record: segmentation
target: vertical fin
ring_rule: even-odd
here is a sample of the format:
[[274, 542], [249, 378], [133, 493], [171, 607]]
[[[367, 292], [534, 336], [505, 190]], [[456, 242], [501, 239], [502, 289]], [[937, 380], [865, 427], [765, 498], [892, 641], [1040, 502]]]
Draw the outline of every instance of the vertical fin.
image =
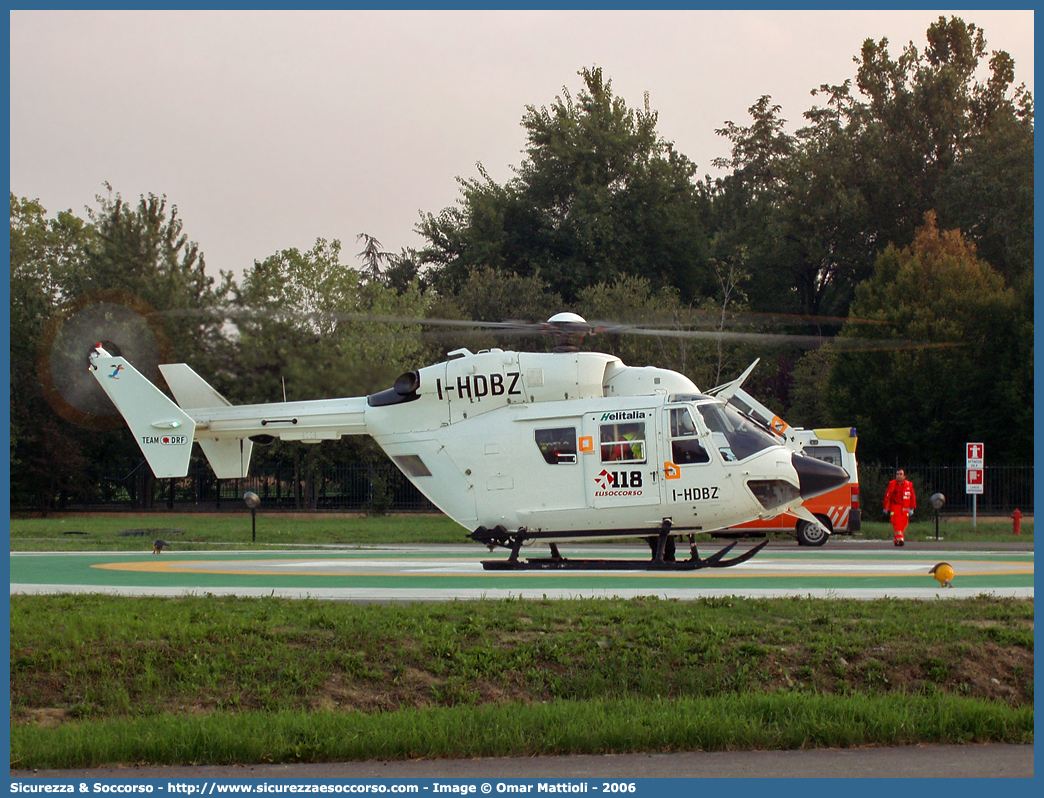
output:
[[90, 369], [102, 388], [116, 407], [130, 428], [139, 447], [157, 478], [181, 477], [187, 475], [195, 428], [193, 419], [123, 358], [110, 355], [99, 344], [90, 356]]

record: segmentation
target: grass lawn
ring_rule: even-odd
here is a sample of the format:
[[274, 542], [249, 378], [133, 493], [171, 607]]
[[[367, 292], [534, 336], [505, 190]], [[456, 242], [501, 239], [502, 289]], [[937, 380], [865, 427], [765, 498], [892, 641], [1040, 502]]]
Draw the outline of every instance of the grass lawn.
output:
[[[487, 601], [389, 605], [197, 596], [172, 599], [60, 595], [11, 597], [11, 765], [18, 769], [144, 764], [212, 764], [370, 759], [848, 746], [1033, 741], [1033, 600], [977, 598], [933, 602], [778, 599]], [[252, 543], [250, 513], [77, 514], [11, 520], [12, 551], [150, 551], [153, 539], [164, 538], [182, 550], [399, 543], [469, 543], [464, 529], [443, 516], [258, 515], [256, 543]], [[1033, 542], [1032, 520], [1014, 538], [1009, 519], [942, 522], [940, 548], [956, 542]], [[935, 523], [913, 523], [907, 539], [934, 541]], [[871, 521], [858, 537], [890, 540], [890, 525]]]
[[60, 596], [11, 596], [11, 764], [17, 769], [135, 764], [238, 763], [663, 751], [1033, 741], [1033, 601], [984, 597], [933, 602], [778, 599], [487, 601], [384, 605], [199, 596], [174, 599]]
[[[216, 548], [269, 548], [302, 545], [352, 545], [390, 543], [473, 543], [466, 538], [468, 531], [443, 515], [396, 515], [376, 516], [317, 513], [259, 513], [256, 519], [256, 544], [249, 511], [233, 513], [96, 513], [56, 514], [43, 518], [28, 517], [11, 519], [11, 551], [133, 551], [151, 548], [153, 540], [161, 538], [184, 550]], [[941, 542], [1033, 542], [1033, 520], [1024, 518], [1021, 537], [1013, 536], [1011, 519], [980, 519], [974, 529], [971, 520], [943, 520], [940, 524]], [[890, 540], [893, 534], [888, 522], [865, 522], [855, 539]], [[935, 522], [912, 522], [906, 535], [909, 540], [935, 541]]]

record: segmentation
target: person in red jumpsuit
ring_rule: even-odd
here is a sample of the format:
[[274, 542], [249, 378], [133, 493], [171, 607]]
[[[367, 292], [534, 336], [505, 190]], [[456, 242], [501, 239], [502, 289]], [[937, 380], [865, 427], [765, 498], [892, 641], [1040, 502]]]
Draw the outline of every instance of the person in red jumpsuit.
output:
[[894, 533], [894, 546], [901, 547], [905, 543], [904, 534], [909, 518], [913, 513], [916, 506], [916, 498], [914, 488], [911, 482], [906, 480], [904, 469], [899, 469], [896, 473], [896, 478], [890, 481], [884, 496], [884, 510], [890, 517]]

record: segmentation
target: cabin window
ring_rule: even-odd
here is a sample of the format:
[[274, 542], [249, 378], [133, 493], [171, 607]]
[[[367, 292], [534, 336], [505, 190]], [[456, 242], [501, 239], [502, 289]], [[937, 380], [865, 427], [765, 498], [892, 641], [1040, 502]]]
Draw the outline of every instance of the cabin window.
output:
[[807, 446], [803, 447], [803, 452], [807, 455], [820, 460], [834, 465], [843, 467], [841, 450], [839, 446], [822, 445], [817, 446]]
[[418, 455], [395, 455], [391, 457], [393, 461], [408, 477], [424, 477], [431, 476], [431, 473]]
[[632, 423], [604, 424], [600, 426], [601, 462], [627, 462], [642, 463], [646, 462], [645, 422]]
[[562, 428], [541, 429], [535, 430], [535, 437], [536, 443], [545, 461], [549, 464], [576, 464], [577, 446], [576, 429], [572, 427]]
[[697, 438], [697, 429], [688, 408], [671, 408], [670, 415], [672, 462], [677, 465], [697, 463], [706, 463], [710, 461], [709, 455]]

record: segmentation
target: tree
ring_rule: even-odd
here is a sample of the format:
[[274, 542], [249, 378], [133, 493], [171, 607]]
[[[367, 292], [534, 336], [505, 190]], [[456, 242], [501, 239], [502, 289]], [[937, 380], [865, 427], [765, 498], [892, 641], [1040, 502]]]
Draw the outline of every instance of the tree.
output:
[[[646, 277], [623, 276], [610, 282], [601, 282], [583, 289], [577, 303], [577, 311], [587, 319], [625, 322], [637, 326], [655, 326], [676, 327], [686, 308], [680, 304], [677, 291], [669, 286], [655, 289]], [[592, 339], [591, 347], [616, 355], [629, 365], [673, 368], [681, 372], [691, 374], [694, 366], [691, 343], [684, 340], [623, 334], [604, 334]]]
[[845, 312], [853, 284], [864, 277], [857, 266], [865, 259], [865, 206], [853, 179], [852, 143], [840, 121], [852, 102], [847, 81], [840, 86], [823, 86], [820, 90], [829, 93], [828, 107], [805, 114], [816, 123], [791, 135], [786, 133], [780, 107], [764, 95], [749, 110], [753, 122], [747, 128], [730, 122], [716, 132], [732, 141], [732, 157], [714, 162], [720, 168], [732, 168], [732, 173], [717, 181], [713, 189], [712, 253], [723, 263], [742, 251], [753, 278], [747, 288], [752, 309], [815, 316]]
[[[74, 415], [72, 423], [53, 417], [47, 398], [69, 419], [67, 397], [52, 383], [66, 356], [72, 368], [83, 368], [78, 348], [83, 347], [83, 357], [92, 342], [74, 339], [79, 332], [94, 333], [88, 318], [110, 324], [117, 315], [161, 331], [163, 340], [172, 342], [171, 352], [209, 373], [222, 355], [221, 317], [213, 311], [222, 302], [223, 288], [215, 291], [197, 244], [189, 241], [174, 207], [168, 208], [165, 197], [143, 196], [136, 206], [127, 203], [107, 185], [109, 195], [97, 197], [98, 208], [88, 209], [86, 222], [67, 211], [50, 220], [38, 202], [12, 197], [12, 367], [26, 365], [31, 351], [38, 357], [22, 374], [38, 376], [20, 385], [12, 406], [22, 446], [19, 458], [30, 457], [37, 466], [24, 472], [26, 491], [35, 493], [46, 506], [60, 500], [61, 493], [82, 492], [85, 486], [112, 485], [112, 478], [132, 472], [141, 461], [140, 451], [122, 427], [108, 433], [95, 428], [90, 412]], [[157, 381], [156, 362], [135, 364]], [[132, 318], [147, 307], [148, 319]], [[67, 323], [77, 332], [64, 337]], [[151, 494], [148, 478], [142, 486]], [[92, 429], [79, 429], [86, 422]]]
[[235, 319], [238, 330], [236, 393], [252, 397], [250, 401], [281, 400], [284, 377], [290, 398], [305, 399], [366, 394], [387, 387], [406, 366], [414, 367], [412, 359], [420, 349], [420, 326], [365, 320], [369, 317], [423, 317], [427, 300], [416, 289], [401, 295], [377, 281], [368, 280], [340, 260], [341, 242], [319, 239], [310, 251], [301, 252], [295, 248], [283, 250], [255, 264], [244, 275], [241, 286], [234, 287], [234, 307], [239, 309]]
[[[307, 253], [294, 249], [282, 250], [255, 264], [234, 289], [236, 333], [235, 356], [230, 365], [229, 398], [245, 402], [319, 399], [367, 395], [390, 386], [399, 374], [421, 366], [424, 352], [418, 324], [388, 322], [388, 318], [409, 317], [422, 318], [428, 301], [415, 287], [401, 294], [377, 280], [366, 280], [359, 272], [340, 262], [341, 242], [319, 239]], [[317, 478], [321, 466], [344, 462], [385, 460], [375, 447], [367, 440], [347, 439], [322, 447], [279, 441], [255, 451], [255, 464], [292, 466], [297, 476], [299, 507], [314, 507], [319, 489]]]
[[364, 247], [356, 256], [364, 263], [363, 275], [369, 280], [375, 282], [382, 280], [382, 263], [387, 262], [392, 254], [383, 250], [381, 242], [374, 237], [365, 233], [361, 233], [356, 236], [357, 241], [363, 241]]
[[39, 370], [46, 367], [41, 361], [39, 349], [47, 321], [57, 309], [62, 292], [63, 276], [76, 268], [94, 232], [90, 225], [66, 211], [50, 219], [39, 201], [17, 197], [12, 193], [10, 197], [11, 226], [10, 249], [10, 388], [11, 396], [10, 443], [12, 500], [17, 503], [33, 503], [42, 511], [49, 509], [63, 491], [73, 491], [85, 466], [83, 437], [52, 411], [45, 400]]
[[[1027, 148], [1032, 163], [1032, 98], [1023, 85], [1013, 89], [1014, 62], [1005, 51], [995, 51], [988, 63], [989, 77], [983, 84], [975, 76], [987, 50], [984, 30], [957, 17], [941, 17], [926, 30], [927, 45], [922, 53], [910, 43], [897, 60], [889, 56], [887, 39], [865, 42], [858, 60], [857, 85], [868, 99], [851, 109], [851, 133], [857, 141], [856, 157], [860, 167], [860, 186], [869, 207], [870, 228], [875, 229], [882, 248], [888, 241], [900, 246], [912, 240], [913, 231], [928, 210], [937, 210], [941, 223], [949, 227], [964, 221], [961, 207], [970, 199], [954, 183], [969, 187], [968, 156], [982, 169], [988, 152], [1011, 147], [1014, 132], [1023, 139], [1016, 146], [1016, 155], [1025, 165]], [[1009, 187], [1006, 193], [1018, 195], [1033, 171], [1022, 166], [1010, 172], [1000, 166], [989, 177]], [[988, 228], [965, 226], [966, 234], [978, 244], [989, 238]], [[1007, 263], [994, 263], [1003, 273], [1013, 274]], [[979, 190], [977, 199], [987, 200], [989, 195]], [[981, 210], [989, 214], [990, 204]]]
[[827, 400], [827, 393], [833, 360], [829, 350], [817, 349], [806, 353], [797, 361], [790, 373], [792, 381], [789, 392], [789, 404], [781, 415], [788, 424], [807, 428], [826, 427], [845, 424], [845, 420], [836, 421], [833, 417], [834, 409]]
[[800, 311], [810, 316], [845, 314], [852, 299], [855, 285], [868, 277], [877, 241], [869, 222], [869, 207], [859, 186], [855, 141], [841, 121], [853, 114], [854, 101], [850, 93], [850, 81], [837, 86], [823, 85], [815, 94], [825, 94], [828, 98], [826, 107], [806, 112], [805, 117], [813, 124], [798, 131], [796, 137], [800, 144], [786, 164], [787, 196], [779, 216], [785, 239], [782, 255], [798, 298]]
[[633, 112], [614, 92], [599, 67], [580, 71], [585, 86], [575, 100], [566, 89], [550, 108], [527, 107], [522, 123], [527, 132], [526, 158], [506, 185], [497, 185], [479, 165], [480, 178], [460, 181], [462, 197], [459, 206], [423, 216], [418, 230], [429, 242], [422, 255], [434, 265], [436, 286], [445, 294], [460, 289], [472, 269], [483, 266], [525, 277], [538, 275], [568, 304], [575, 302], [584, 287], [630, 275], [647, 278], [655, 287], [672, 285], [687, 302], [714, 284], [706, 262], [706, 238], [702, 224], [703, 203], [694, 181], [695, 165], [655, 133], [657, 115], [648, 108]]
[[[538, 274], [523, 278], [517, 274], [497, 271], [489, 267], [476, 267], [454, 295], [433, 295], [428, 317], [454, 322], [539, 322], [562, 310], [562, 298], [550, 291]], [[432, 336], [427, 351], [429, 360], [440, 359], [446, 351], [464, 347], [475, 350], [497, 347], [515, 349], [521, 346], [528, 350], [543, 351], [552, 346], [549, 337], [542, 334], [522, 335], [516, 332], [502, 333], [495, 330], [449, 325], [435, 328], [438, 332]]]
[[1013, 285], [1030, 273], [1032, 242], [1032, 99], [1024, 86], [1014, 87], [1014, 62], [1005, 51], [994, 52], [989, 61], [989, 77], [982, 82], [976, 75], [987, 50], [983, 30], [960, 19], [941, 17], [928, 28], [923, 52], [911, 43], [894, 59], [887, 40], [866, 40], [857, 58], [857, 75], [836, 85], [824, 84], [812, 93], [825, 102], [803, 113], [809, 124], [790, 137], [784, 130], [779, 107], [763, 96], [750, 109], [752, 124], [746, 128], [730, 122], [717, 132], [732, 141], [732, 157], [716, 163], [733, 170], [711, 188], [715, 258], [742, 244], [749, 251], [754, 275], [749, 296], [753, 309], [846, 316], [857, 284], [871, 275], [876, 256], [888, 245], [907, 246], [926, 211], [935, 210], [942, 225], [960, 229]]
[[785, 186], [784, 165], [787, 158], [794, 153], [795, 139], [785, 132], [785, 119], [780, 118], [781, 105], [771, 103], [770, 95], [763, 95], [747, 110], [753, 121], [749, 127], [742, 127], [731, 121], [726, 122], [724, 127], [715, 131], [719, 135], [726, 137], [732, 142], [732, 153], [729, 159], [719, 158], [714, 161], [715, 168], [732, 168], [732, 174], [743, 187], [744, 193], [753, 198], [779, 199], [781, 189]]
[[219, 312], [230, 290], [231, 276], [226, 273], [218, 286], [206, 270], [205, 258], [198, 244], [188, 238], [176, 206], [167, 204], [166, 196], [142, 195], [135, 206], [126, 202], [107, 183], [108, 195], [96, 197], [98, 209], [88, 209], [88, 218], [97, 232], [88, 245], [80, 268], [69, 272], [62, 286], [63, 298], [71, 300], [102, 290], [118, 291], [143, 300], [160, 314], [173, 351], [179, 359], [212, 372], [223, 357], [221, 328], [224, 321]]
[[860, 429], [864, 459], [881, 462], [949, 462], [958, 457], [966, 440], [983, 440], [1002, 462], [1030, 462], [1032, 458], [1033, 398], [1033, 335], [1032, 308], [1003, 282], [1003, 278], [976, 255], [975, 248], [955, 230], [939, 231], [934, 214], [928, 213], [912, 244], [902, 249], [890, 245], [877, 260], [873, 277], [858, 288], [852, 315], [879, 321], [878, 325], [846, 326], [841, 337], [902, 339], [930, 347], [834, 354], [827, 399], [834, 417]]
[[1034, 211], [1034, 148], [1032, 123], [1009, 116], [994, 120], [989, 131], [972, 137], [961, 160], [946, 173], [936, 195], [936, 206], [941, 220], [964, 231], [967, 238], [975, 243], [980, 256], [990, 262], [1005, 278], [1010, 286], [1031, 290], [1033, 281]]
[[[728, 342], [727, 338], [713, 339], [715, 333], [727, 334], [735, 329], [734, 314], [744, 307], [741, 285], [745, 277], [741, 267], [734, 263], [715, 265], [720, 291], [714, 296], [707, 296], [695, 307], [682, 303], [675, 288], [665, 287], [655, 290], [646, 278], [629, 276], [585, 288], [579, 299], [576, 309], [590, 321], [600, 320], [625, 322], [637, 328], [661, 330], [663, 334], [606, 333], [592, 339], [591, 347], [616, 355], [629, 365], [670, 368], [688, 376], [699, 386], [710, 388], [739, 373], [753, 359], [748, 346]], [[690, 331], [707, 333], [711, 338], [688, 338], [683, 334]]]
[[382, 271], [382, 278], [385, 284], [401, 295], [412, 289], [419, 289], [423, 291], [430, 287], [424, 273], [424, 266], [420, 253], [412, 248], [402, 248], [398, 254], [388, 253], [387, 264]]
[[[731, 157], [715, 159], [714, 166], [733, 170], [708, 189], [710, 200], [709, 226], [712, 232], [710, 252], [715, 262], [728, 263], [742, 253], [745, 260], [752, 265], [757, 277], [748, 287], [752, 307], [761, 310], [799, 310], [792, 297], [792, 280], [784, 260], [785, 232], [780, 223], [780, 215], [786, 196], [788, 170], [787, 163], [794, 153], [795, 139], [784, 131], [786, 120], [780, 117], [781, 107], [771, 102], [771, 97], [764, 95], [748, 109], [752, 122], [746, 128], [730, 121], [715, 132], [731, 141]], [[791, 307], [780, 307], [781, 301]]]

